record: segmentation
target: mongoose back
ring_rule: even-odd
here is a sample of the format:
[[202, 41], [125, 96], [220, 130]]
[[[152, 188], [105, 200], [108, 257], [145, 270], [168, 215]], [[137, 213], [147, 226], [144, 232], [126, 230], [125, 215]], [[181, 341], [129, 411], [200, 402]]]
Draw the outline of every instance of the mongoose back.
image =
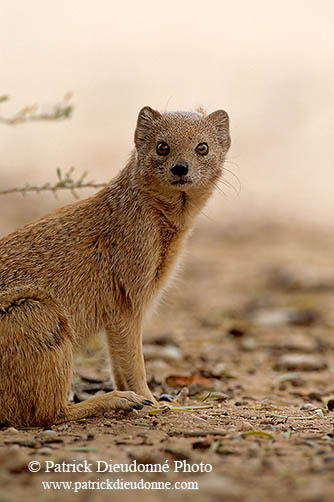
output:
[[[142, 323], [146, 312], [171, 275], [196, 216], [206, 203], [222, 173], [224, 159], [230, 145], [229, 120], [226, 111], [218, 110], [208, 115], [203, 112], [159, 112], [145, 106], [139, 113], [135, 133], [135, 147], [125, 168], [103, 189], [91, 197], [68, 205], [16, 231], [0, 241], [0, 424], [19, 426], [44, 426], [101, 414], [116, 409], [138, 409], [154, 400], [147, 384], [142, 348]], [[83, 344], [88, 337], [99, 332], [105, 332], [116, 390], [77, 404], [67, 404], [67, 396], [71, 382], [73, 349]]]

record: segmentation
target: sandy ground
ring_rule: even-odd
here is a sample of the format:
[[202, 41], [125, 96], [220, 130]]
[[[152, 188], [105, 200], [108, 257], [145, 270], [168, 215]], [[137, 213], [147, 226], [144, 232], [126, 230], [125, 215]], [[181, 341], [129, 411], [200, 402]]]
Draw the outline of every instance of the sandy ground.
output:
[[[147, 408], [124, 415], [118, 414], [52, 427], [52, 432], [37, 430], [0, 430], [0, 500], [4, 502], [21, 499], [38, 501], [65, 500], [76, 500], [148, 500], [245, 501], [250, 502], [292, 500], [300, 502], [320, 502], [333, 500], [334, 462], [334, 433], [333, 420], [334, 396], [333, 311], [334, 277], [333, 259], [334, 237], [318, 228], [287, 226], [267, 222], [257, 225], [241, 225], [222, 228], [203, 222], [192, 236], [177, 285], [170, 290], [158, 313], [147, 323], [144, 347], [150, 388], [157, 397], [164, 393], [170, 401], [161, 401], [161, 407]], [[102, 341], [93, 339], [91, 346], [77, 357], [77, 371], [72, 390], [77, 400], [109, 389], [109, 373]], [[171, 489], [110, 490], [111, 482], [140, 481], [170, 483]], [[46, 462], [58, 463], [64, 472], [71, 463], [79, 467], [85, 460], [92, 473], [46, 472]], [[96, 472], [98, 460], [107, 462], [99, 466], [132, 465], [145, 472]], [[70, 487], [43, 488], [44, 481], [73, 482]], [[41, 472], [29, 472], [28, 465], [31, 461], [40, 462]], [[177, 482], [199, 483], [178, 489]], [[199, 406], [185, 410], [184, 406]]]

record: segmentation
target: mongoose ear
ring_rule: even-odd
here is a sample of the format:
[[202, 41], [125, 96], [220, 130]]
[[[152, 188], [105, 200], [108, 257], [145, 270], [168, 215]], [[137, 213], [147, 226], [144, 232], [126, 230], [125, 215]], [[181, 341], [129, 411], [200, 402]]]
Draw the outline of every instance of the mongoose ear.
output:
[[144, 106], [140, 111], [138, 115], [137, 124], [135, 132], [135, 143], [137, 147], [143, 142], [145, 142], [149, 139], [152, 128], [153, 123], [161, 118], [161, 114], [157, 111], [148, 106]]
[[206, 117], [206, 120], [211, 122], [215, 127], [217, 131], [219, 140], [223, 147], [227, 150], [229, 149], [231, 142], [230, 134], [229, 129], [229, 117], [226, 111], [222, 110], [217, 110], [213, 112]]

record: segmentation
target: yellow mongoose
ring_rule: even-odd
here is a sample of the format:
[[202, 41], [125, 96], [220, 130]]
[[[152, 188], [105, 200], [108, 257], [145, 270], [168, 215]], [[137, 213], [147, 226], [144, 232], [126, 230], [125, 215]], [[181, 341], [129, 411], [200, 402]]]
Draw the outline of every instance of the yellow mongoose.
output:
[[[135, 147], [125, 168], [103, 189], [87, 199], [65, 206], [33, 223], [29, 224], [0, 240], [0, 423], [18, 426], [43, 426], [95, 415], [116, 409], [140, 408], [154, 399], [147, 385], [142, 349], [142, 322], [146, 311], [170, 276], [195, 217], [205, 204], [222, 172], [223, 162], [230, 143], [228, 114], [220, 109], [206, 116], [203, 112], [167, 112], [162, 114], [145, 106], [139, 113], [135, 135]], [[67, 396], [71, 380], [73, 348], [83, 343], [89, 336], [99, 332], [106, 333], [116, 390], [77, 404], [67, 404]]]

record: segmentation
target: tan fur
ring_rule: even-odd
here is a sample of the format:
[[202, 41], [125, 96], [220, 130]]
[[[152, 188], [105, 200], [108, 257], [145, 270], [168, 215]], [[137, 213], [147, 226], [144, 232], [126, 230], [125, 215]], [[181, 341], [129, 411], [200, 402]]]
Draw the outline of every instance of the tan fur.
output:
[[[0, 423], [19, 426], [38, 425], [43, 426], [98, 414], [115, 409], [129, 409], [140, 407], [153, 397], [147, 385], [142, 349], [142, 322], [146, 311], [170, 276], [195, 217], [205, 204], [221, 174], [224, 158], [230, 143], [227, 113], [219, 110], [207, 116], [202, 113], [170, 112], [162, 114], [145, 106], [139, 114], [135, 136], [135, 148], [127, 165], [108, 186], [90, 198], [63, 207], [39, 220], [20, 229], [0, 241]], [[88, 337], [102, 331], [106, 333], [114, 379], [117, 390], [75, 405], [68, 405], [66, 400], [71, 380], [73, 348], [82, 345]], [[181, 162], [189, 164], [189, 172], [181, 177], [171, 172], [171, 166]], [[170, 153], [159, 157], [155, 148], [160, 141], [168, 142]], [[209, 144], [209, 153], [203, 157], [196, 151], [197, 145], [203, 142]], [[187, 180], [185, 184], [172, 184], [180, 179]]]

